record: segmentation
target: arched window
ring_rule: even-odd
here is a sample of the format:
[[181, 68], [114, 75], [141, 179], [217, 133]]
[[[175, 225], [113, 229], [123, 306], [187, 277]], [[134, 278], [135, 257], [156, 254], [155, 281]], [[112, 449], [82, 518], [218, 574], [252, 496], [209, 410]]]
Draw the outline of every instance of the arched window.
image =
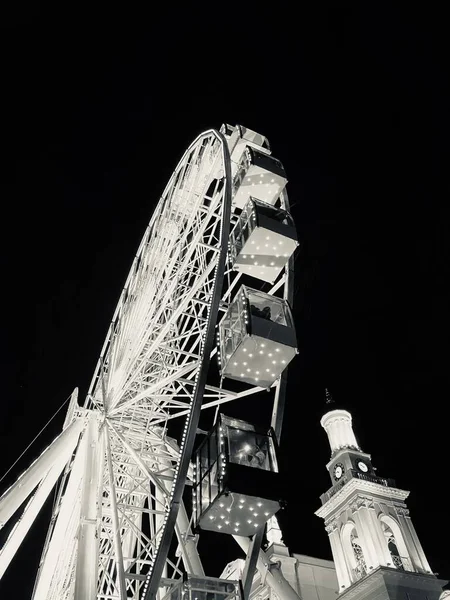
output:
[[409, 558], [409, 554], [399, 526], [395, 519], [388, 515], [383, 515], [379, 517], [383, 531], [392, 560], [392, 566], [401, 570], [413, 571], [412, 565]]
[[404, 566], [398, 550], [394, 535], [392, 533], [388, 527], [386, 526], [385, 534], [387, 538], [388, 546], [389, 551], [391, 555], [393, 563], [393, 566], [401, 570], [404, 570]]
[[356, 564], [355, 571], [356, 578], [358, 579], [366, 575], [367, 571], [366, 563], [364, 557], [363, 552], [358, 539], [355, 528], [353, 530], [350, 537]]
[[361, 544], [356, 531], [355, 525], [352, 521], [348, 521], [341, 529], [341, 534], [342, 544], [351, 579], [353, 582], [364, 576], [367, 572], [366, 564]]

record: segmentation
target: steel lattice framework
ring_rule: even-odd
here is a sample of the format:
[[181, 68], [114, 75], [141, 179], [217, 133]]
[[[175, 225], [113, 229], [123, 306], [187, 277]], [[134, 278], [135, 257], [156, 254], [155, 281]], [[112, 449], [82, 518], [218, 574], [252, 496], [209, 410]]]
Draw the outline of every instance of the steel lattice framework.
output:
[[[139, 599], [153, 598], [184, 572], [205, 574], [182, 496], [186, 481], [192, 477], [190, 462], [201, 410], [262, 392], [262, 388], [251, 386], [237, 393], [209, 380], [210, 360], [214, 353], [215, 328], [242, 276], [232, 269], [227, 248], [233, 218], [232, 197], [232, 157], [224, 133], [212, 130], [202, 133], [185, 152], [162, 195], [141, 242], [115, 312], [83, 408], [78, 403], [76, 390], [72, 397], [62, 433], [0, 499], [0, 526], [8, 521], [26, 499], [30, 499], [0, 553], [0, 578], [54, 486], [58, 484], [56, 501], [34, 588], [34, 600]], [[286, 374], [275, 383], [272, 425], [280, 435]], [[271, 291], [292, 300], [292, 259]], [[173, 534], [177, 536], [179, 552], [172, 556], [169, 551]], [[283, 191], [282, 201], [287, 208], [287, 195]]]

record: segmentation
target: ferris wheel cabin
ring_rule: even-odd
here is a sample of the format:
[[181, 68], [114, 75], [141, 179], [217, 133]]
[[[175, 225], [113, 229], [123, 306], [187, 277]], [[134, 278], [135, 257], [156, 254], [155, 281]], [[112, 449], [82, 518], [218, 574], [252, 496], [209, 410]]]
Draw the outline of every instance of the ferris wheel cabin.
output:
[[219, 367], [220, 365], [221, 376], [262, 387], [269, 387], [275, 382], [297, 353], [297, 345], [294, 325], [290, 308], [286, 300], [246, 287], [242, 286], [219, 325], [217, 338]]
[[288, 211], [278, 208], [260, 200], [251, 197], [240, 214], [230, 236], [229, 250], [234, 270], [273, 284], [284, 268], [298, 245], [296, 230], [291, 216]]
[[198, 528], [236, 535], [251, 536], [280, 509], [280, 483], [274, 434], [272, 429], [266, 431], [244, 421], [221, 415], [215, 426], [199, 447], [194, 458], [195, 463], [193, 493], [194, 520]]
[[185, 573], [182, 579], [172, 586], [167, 594], [161, 600], [241, 600], [242, 596], [240, 582], [231, 580], [203, 576], [201, 577]]

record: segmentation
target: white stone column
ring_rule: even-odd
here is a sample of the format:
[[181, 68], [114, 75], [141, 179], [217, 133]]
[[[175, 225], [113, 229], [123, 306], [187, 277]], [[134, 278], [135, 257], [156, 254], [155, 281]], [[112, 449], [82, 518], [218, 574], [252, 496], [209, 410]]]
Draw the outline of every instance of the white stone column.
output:
[[376, 513], [375, 508], [369, 508], [369, 512], [368, 512], [371, 524], [371, 529], [372, 537], [376, 547], [380, 565], [385, 566], [393, 566], [393, 560], [389, 550], [387, 541]]
[[335, 521], [325, 527], [328, 534], [337, 576], [339, 587], [339, 593], [351, 585], [351, 581], [346, 562], [339, 532]]
[[376, 567], [380, 566], [380, 562], [370, 526], [370, 518], [368, 514], [368, 499], [360, 498], [351, 504], [354, 520], [359, 540], [360, 540], [366, 563], [367, 571], [369, 573], [373, 571]]
[[410, 558], [412, 559], [415, 570], [431, 574], [432, 571], [422, 547], [410, 517], [409, 516], [409, 510], [400, 507], [397, 512], [399, 523], [404, 536], [405, 542], [410, 554]]

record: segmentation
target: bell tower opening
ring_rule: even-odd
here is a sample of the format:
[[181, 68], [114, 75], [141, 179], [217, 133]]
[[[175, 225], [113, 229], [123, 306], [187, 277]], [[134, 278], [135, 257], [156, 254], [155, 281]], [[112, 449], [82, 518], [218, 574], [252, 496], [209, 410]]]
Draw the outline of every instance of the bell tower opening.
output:
[[351, 581], [356, 581], [366, 575], [367, 571], [367, 565], [361, 543], [355, 525], [353, 521], [349, 521], [344, 524], [341, 530], [341, 535], [342, 545]]
[[387, 545], [392, 561], [391, 565], [398, 569], [408, 571], [413, 571], [412, 565], [409, 556], [409, 552], [401, 531], [400, 527], [396, 519], [388, 515], [380, 515], [379, 518], [384, 537], [386, 540]]
[[388, 544], [388, 548], [392, 558], [394, 566], [399, 569], [404, 570], [402, 559], [400, 556], [396, 543], [395, 538], [391, 532], [385, 532], [385, 534], [388, 533], [387, 540]]
[[355, 578], [358, 579], [364, 576], [367, 572], [367, 568], [363, 552], [361, 547], [355, 530], [353, 530], [351, 534], [351, 543], [353, 551], [355, 558], [356, 565], [355, 570]]

